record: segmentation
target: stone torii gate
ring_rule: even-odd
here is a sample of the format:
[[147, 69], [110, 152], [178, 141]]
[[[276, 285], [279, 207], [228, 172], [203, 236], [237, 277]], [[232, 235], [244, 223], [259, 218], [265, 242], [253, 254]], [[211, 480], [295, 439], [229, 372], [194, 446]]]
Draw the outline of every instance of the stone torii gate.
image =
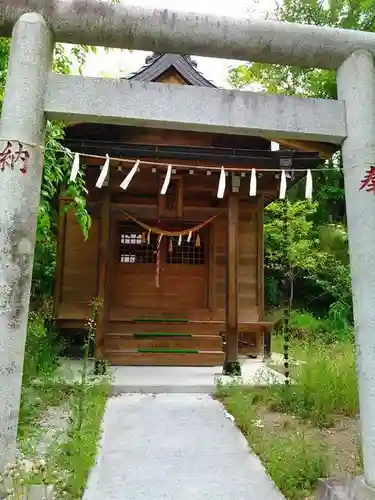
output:
[[[35, 233], [43, 164], [43, 149], [46, 118], [189, 130], [312, 140], [342, 145], [357, 346], [362, 441], [365, 482], [355, 481], [369, 496], [375, 486], [375, 268], [371, 260], [375, 252], [375, 195], [358, 189], [366, 171], [375, 165], [375, 34], [371, 33], [243, 18], [239, 19], [158, 9], [154, 10], [123, 4], [110, 4], [96, 0], [1, 0], [0, 5], [0, 36], [12, 36], [11, 52], [0, 126], [0, 260], [0, 451], [0, 468], [14, 456], [35, 239]], [[338, 100], [309, 99], [226, 90], [144, 83], [51, 74], [53, 43], [60, 42], [197, 55], [311, 67], [337, 69]]]

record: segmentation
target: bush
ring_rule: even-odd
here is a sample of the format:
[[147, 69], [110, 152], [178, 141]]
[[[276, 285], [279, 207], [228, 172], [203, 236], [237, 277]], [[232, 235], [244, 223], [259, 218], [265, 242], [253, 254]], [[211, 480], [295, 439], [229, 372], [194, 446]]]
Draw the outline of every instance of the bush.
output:
[[266, 274], [264, 279], [265, 295], [265, 301], [268, 309], [272, 308], [277, 307], [280, 301], [280, 293], [279, 288], [280, 284], [278, 279], [274, 276]]
[[316, 340], [327, 344], [331, 344], [337, 342], [349, 342], [353, 343], [354, 339], [354, 331], [347, 314], [346, 306], [338, 302], [331, 305], [327, 317], [323, 318], [316, 317], [312, 313], [305, 311], [292, 311], [289, 324], [292, 336], [307, 341], [311, 341]]
[[323, 326], [323, 322], [312, 314], [308, 312], [304, 311], [292, 311], [290, 318], [289, 324], [293, 337], [308, 339], [308, 338], [313, 339], [318, 338], [322, 334]]
[[47, 319], [43, 313], [30, 312], [29, 318], [25, 352], [23, 375], [23, 382], [26, 386], [31, 379], [38, 377], [51, 375], [56, 369], [58, 365], [59, 354], [61, 350], [61, 345], [55, 332], [52, 326], [46, 327]]
[[345, 303], [339, 302], [335, 302], [330, 306], [328, 316], [324, 323], [327, 341], [338, 342], [349, 342], [354, 343], [354, 330], [351, 319], [348, 315], [349, 311], [350, 311]]

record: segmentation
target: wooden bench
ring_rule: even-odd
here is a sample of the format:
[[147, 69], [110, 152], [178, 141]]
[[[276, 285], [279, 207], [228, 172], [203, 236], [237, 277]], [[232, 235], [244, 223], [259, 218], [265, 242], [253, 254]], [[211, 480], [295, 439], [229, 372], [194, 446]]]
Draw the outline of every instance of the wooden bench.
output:
[[244, 324], [239, 324], [238, 337], [238, 342], [239, 354], [242, 354], [250, 356], [258, 356], [264, 358], [268, 358], [270, 355], [271, 345], [270, 341], [271, 333], [275, 326], [275, 322], [265, 321], [259, 321], [257, 322], [252, 322]]

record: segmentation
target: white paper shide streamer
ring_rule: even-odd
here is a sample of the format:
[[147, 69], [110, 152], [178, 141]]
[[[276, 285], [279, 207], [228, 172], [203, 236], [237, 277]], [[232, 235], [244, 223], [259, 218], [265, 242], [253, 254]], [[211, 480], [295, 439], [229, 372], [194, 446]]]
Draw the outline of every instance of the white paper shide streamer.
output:
[[190, 231], [187, 238], [187, 243], [190, 243], [192, 236], [192, 232]]
[[251, 175], [249, 192], [249, 196], [256, 196], [257, 186], [256, 170], [253, 168], [251, 171]]
[[217, 198], [222, 199], [224, 196], [226, 184], [226, 177], [224, 167], [221, 167], [218, 189], [217, 194]]
[[284, 168], [281, 172], [280, 190], [279, 195], [279, 199], [285, 199], [286, 195], [286, 190], [287, 186], [286, 175]]
[[76, 179], [78, 174], [80, 164], [80, 160], [79, 153], [75, 153], [71, 171], [70, 180], [71, 182], [75, 182]]
[[102, 188], [103, 185], [105, 180], [106, 180], [108, 174], [110, 161], [110, 158], [107, 153], [106, 158], [106, 160], [103, 166], [100, 174], [96, 183], [96, 187], [98, 188]]
[[[104, 163], [95, 185], [98, 188], [102, 188], [105, 182], [108, 177], [111, 159], [108, 154], [106, 154]], [[226, 187], [226, 173], [223, 165], [221, 166], [217, 194], [217, 198], [221, 199], [224, 198]], [[80, 163], [80, 153], [69, 152], [74, 155], [70, 176], [70, 182], [75, 182], [79, 173]], [[139, 168], [140, 160], [137, 160], [124, 179], [120, 186], [124, 190], [126, 190]], [[306, 199], [312, 199], [313, 193], [313, 181], [311, 169], [307, 169], [306, 173], [305, 196]], [[255, 197], [257, 194], [257, 173], [255, 168], [251, 168], [249, 191], [249, 197]], [[281, 169], [281, 173], [279, 193], [279, 200], [286, 199], [287, 183], [286, 169]], [[166, 194], [170, 183], [173, 170], [172, 164], [168, 164], [166, 173], [160, 193], [162, 195]], [[191, 231], [187, 238], [187, 242], [190, 243], [192, 236]], [[150, 244], [151, 237], [150, 232], [147, 236], [147, 242]], [[178, 245], [182, 245], [182, 237], [180, 236], [178, 241]], [[246, 176], [245, 171], [241, 175]]]
[[165, 195], [167, 191], [170, 181], [172, 170], [172, 165], [168, 165], [167, 173], [162, 186], [160, 194], [163, 195]]
[[126, 190], [138, 169], [139, 163], [140, 165], [140, 160], [137, 160], [136, 162], [125, 178], [123, 182], [120, 185], [120, 187], [124, 190]]
[[182, 236], [180, 233], [178, 240], [178, 246], [181, 246], [182, 242]]
[[307, 171], [306, 181], [305, 192], [305, 197], [308, 199], [312, 199], [313, 187], [313, 183], [311, 171], [309, 168]]

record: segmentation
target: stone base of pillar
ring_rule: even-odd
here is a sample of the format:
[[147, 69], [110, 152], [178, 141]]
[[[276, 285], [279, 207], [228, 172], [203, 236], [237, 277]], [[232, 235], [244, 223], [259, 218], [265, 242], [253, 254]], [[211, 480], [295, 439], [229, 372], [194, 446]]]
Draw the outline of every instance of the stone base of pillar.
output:
[[316, 498], [318, 500], [375, 500], [375, 490], [366, 485], [363, 477], [348, 477], [350, 478], [338, 479], [323, 479], [319, 481]]
[[224, 363], [223, 370], [223, 375], [236, 376], [241, 376], [241, 366], [239, 362], [237, 361], [233, 362], [229, 362], [229, 361]]

